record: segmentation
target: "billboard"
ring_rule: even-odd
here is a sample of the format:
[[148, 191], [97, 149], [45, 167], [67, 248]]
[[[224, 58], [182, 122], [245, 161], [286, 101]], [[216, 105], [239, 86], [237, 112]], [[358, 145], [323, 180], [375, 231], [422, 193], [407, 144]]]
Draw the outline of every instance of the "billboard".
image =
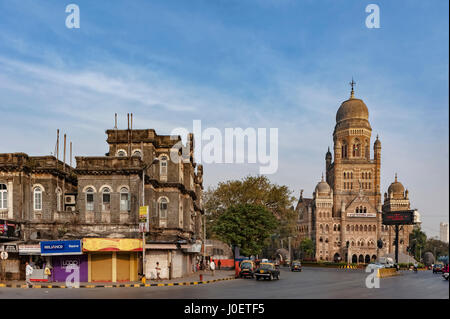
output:
[[149, 214], [149, 206], [140, 206], [139, 211], [139, 232], [143, 233], [144, 232], [148, 232], [149, 230], [149, 222], [148, 218]]
[[414, 210], [408, 210], [404, 211], [400, 211], [388, 212], [383, 213], [382, 218], [382, 223], [385, 225], [410, 225], [414, 223]]

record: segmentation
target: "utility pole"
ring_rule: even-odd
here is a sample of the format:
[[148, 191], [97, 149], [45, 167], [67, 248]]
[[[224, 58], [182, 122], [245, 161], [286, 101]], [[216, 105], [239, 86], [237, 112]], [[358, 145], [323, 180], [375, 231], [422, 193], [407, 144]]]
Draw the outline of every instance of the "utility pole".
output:
[[293, 261], [292, 260], [291, 247], [291, 237], [288, 237], [289, 254], [289, 262]]

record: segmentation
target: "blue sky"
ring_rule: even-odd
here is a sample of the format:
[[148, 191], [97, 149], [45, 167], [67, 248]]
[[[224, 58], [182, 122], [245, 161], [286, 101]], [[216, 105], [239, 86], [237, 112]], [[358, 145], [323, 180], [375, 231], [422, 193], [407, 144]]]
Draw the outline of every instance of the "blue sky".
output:
[[[73, 143], [75, 155], [101, 155], [107, 151], [104, 130], [114, 126], [114, 113], [119, 113], [119, 126], [126, 129], [126, 112], [134, 113], [135, 128], [155, 128], [159, 134], [169, 134], [174, 127], [192, 128], [192, 120], [199, 119], [204, 127], [279, 127], [279, 170], [269, 177], [275, 182], [288, 185], [297, 195], [302, 188], [310, 196], [324, 169], [324, 158], [327, 147], [331, 145], [336, 111], [349, 94], [349, 82], [353, 76], [356, 82], [356, 97], [363, 99], [369, 108], [373, 137], [379, 134], [382, 145], [382, 192], [386, 191], [397, 171], [400, 181], [409, 189], [412, 205], [421, 212], [425, 231], [430, 235], [437, 235], [440, 221], [448, 221], [449, 204], [448, 75], [448, 1], [295, 1], [291, 0], [89, 1], [72, 1], [80, 7], [81, 29], [67, 29], [65, 7], [72, 2], [56, 1], [0, 1], [0, 97], [1, 133], [0, 152], [24, 152], [34, 155], [48, 154], [54, 150], [56, 128], [60, 128]], [[258, 173], [258, 165], [205, 165], [205, 186], [211, 186], [220, 181]], [[366, 6], [371, 3], [379, 4], [381, 29], [365, 28]]]

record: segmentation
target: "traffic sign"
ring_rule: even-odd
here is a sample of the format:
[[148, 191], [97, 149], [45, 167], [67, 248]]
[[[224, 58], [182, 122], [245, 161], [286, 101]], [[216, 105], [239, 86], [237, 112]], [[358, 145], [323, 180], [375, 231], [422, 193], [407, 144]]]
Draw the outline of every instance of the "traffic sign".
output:
[[8, 253], [4, 251], [3, 250], [0, 254], [1, 259], [4, 260], [8, 259]]

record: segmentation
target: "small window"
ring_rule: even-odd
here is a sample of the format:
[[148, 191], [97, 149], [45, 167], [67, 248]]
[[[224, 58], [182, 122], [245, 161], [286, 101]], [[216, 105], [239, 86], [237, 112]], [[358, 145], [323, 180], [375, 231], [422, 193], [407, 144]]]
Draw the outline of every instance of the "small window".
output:
[[162, 156], [160, 162], [160, 175], [163, 176], [167, 176], [167, 172], [168, 168], [167, 158], [166, 156]]
[[110, 198], [111, 194], [110, 193], [110, 189], [106, 187], [103, 189], [102, 196], [102, 211], [110, 211]]
[[42, 210], [42, 190], [40, 187], [36, 187], [34, 190], [34, 210]]
[[8, 193], [7, 188], [5, 184], [0, 184], [0, 209], [7, 209], [8, 207]]
[[91, 187], [86, 190], [86, 211], [94, 211], [94, 191]]
[[117, 156], [122, 157], [126, 157], [127, 155], [127, 154], [124, 150], [120, 150], [117, 152]]
[[142, 158], [142, 152], [139, 150], [135, 150], [132, 155], [133, 157], [137, 157]]
[[130, 210], [130, 203], [129, 196], [129, 192], [127, 188], [123, 187], [120, 191], [120, 210], [122, 211], [126, 211]]
[[167, 199], [163, 198], [161, 198], [159, 204], [159, 215], [161, 219], [166, 219], [167, 217], [168, 203]]

